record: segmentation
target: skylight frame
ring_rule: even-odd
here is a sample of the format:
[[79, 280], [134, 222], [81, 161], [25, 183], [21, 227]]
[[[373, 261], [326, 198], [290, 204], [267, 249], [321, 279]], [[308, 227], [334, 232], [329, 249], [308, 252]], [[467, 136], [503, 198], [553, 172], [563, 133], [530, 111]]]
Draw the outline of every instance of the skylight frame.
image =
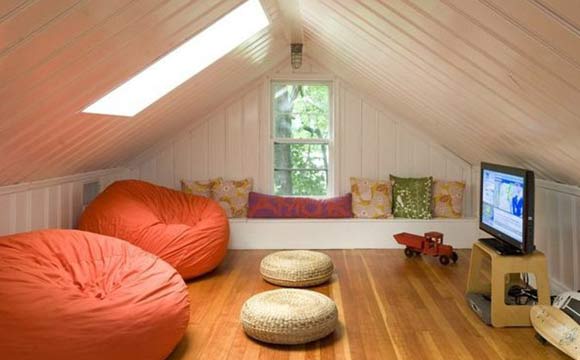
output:
[[125, 82], [82, 110], [83, 113], [106, 115], [110, 116], [133, 117], [232, 51], [240, 45], [270, 25], [270, 21], [259, 0], [248, 0], [220, 18], [200, 32], [171, 51]]

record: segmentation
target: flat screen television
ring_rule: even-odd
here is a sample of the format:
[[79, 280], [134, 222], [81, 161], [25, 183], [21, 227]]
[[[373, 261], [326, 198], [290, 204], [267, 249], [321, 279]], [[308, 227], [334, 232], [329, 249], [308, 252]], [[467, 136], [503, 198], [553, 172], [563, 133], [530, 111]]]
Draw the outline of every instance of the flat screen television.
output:
[[534, 173], [529, 170], [486, 163], [481, 163], [480, 197], [480, 211], [479, 228], [493, 236], [497, 240], [496, 244], [502, 245], [506, 253], [521, 254], [531, 253], [535, 250], [534, 241]]

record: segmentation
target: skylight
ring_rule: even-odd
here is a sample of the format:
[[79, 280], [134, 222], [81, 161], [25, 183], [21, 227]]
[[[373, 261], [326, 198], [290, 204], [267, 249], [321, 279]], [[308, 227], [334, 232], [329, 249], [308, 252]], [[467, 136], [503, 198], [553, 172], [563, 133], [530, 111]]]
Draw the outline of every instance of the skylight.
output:
[[248, 0], [195, 36], [178, 47], [123, 84], [83, 110], [82, 112], [109, 115], [126, 116], [130, 117], [135, 115], [231, 51], [240, 44], [268, 25], [269, 22], [259, 0]]

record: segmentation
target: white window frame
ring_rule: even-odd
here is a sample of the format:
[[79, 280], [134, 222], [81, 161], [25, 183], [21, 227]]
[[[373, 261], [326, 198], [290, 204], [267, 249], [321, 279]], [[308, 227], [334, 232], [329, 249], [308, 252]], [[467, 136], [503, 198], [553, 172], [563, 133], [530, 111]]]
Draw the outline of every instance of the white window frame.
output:
[[[275, 160], [274, 155], [274, 146], [276, 143], [299, 144], [328, 144], [327, 192], [326, 196], [312, 196], [300, 195], [300, 197], [321, 198], [326, 198], [336, 196], [335, 177], [336, 162], [335, 149], [335, 87], [335, 82], [331, 80], [273, 78], [269, 81], [268, 102], [270, 110], [269, 115], [270, 119], [269, 124], [270, 131], [269, 144], [269, 173], [270, 193], [275, 194], [274, 164]], [[313, 85], [324, 85], [328, 86], [329, 92], [329, 139], [297, 139], [277, 138], [275, 134], [274, 99], [274, 88], [273, 84], [281, 84], [302, 85], [306, 84]]]

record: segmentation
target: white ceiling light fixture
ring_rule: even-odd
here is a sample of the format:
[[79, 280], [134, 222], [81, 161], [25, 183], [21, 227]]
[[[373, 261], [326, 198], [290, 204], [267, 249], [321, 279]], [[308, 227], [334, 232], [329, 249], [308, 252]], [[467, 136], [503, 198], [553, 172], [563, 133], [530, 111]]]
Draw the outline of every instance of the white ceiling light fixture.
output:
[[88, 113], [132, 117], [228, 53], [262, 29], [269, 25], [269, 21], [261, 5], [259, 0], [249, 0], [232, 11], [154, 63], [82, 111]]

